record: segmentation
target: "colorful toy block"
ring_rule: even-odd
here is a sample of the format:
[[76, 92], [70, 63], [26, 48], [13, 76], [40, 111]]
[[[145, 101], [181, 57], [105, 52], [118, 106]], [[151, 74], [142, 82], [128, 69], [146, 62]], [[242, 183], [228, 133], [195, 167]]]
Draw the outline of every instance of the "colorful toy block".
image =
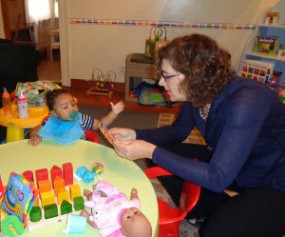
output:
[[46, 192], [40, 193], [41, 196], [42, 206], [44, 206], [44, 207], [55, 203], [55, 199], [54, 194], [52, 191], [50, 191]]
[[15, 232], [19, 235], [22, 235], [24, 232], [24, 227], [21, 222], [16, 215], [10, 215], [6, 217], [2, 220], [1, 226], [2, 232], [4, 235], [5, 236], [10, 236], [8, 237], [14, 236], [14, 234], [11, 229], [11, 227], [13, 228]]
[[37, 183], [38, 185], [38, 181], [43, 180], [47, 180], [49, 179], [48, 174], [48, 170], [47, 168], [43, 168], [43, 169], [36, 170], [36, 177]]
[[73, 167], [71, 163], [64, 163], [63, 166], [63, 174], [65, 181], [65, 185], [69, 185], [73, 184]]
[[79, 211], [84, 209], [84, 200], [83, 196], [77, 196], [79, 197], [75, 197], [73, 200], [74, 204], [74, 207], [75, 211]]
[[31, 182], [35, 182], [34, 181], [33, 171], [29, 170], [26, 171], [21, 174], [25, 177], [25, 178]]
[[29, 215], [30, 215], [30, 221], [35, 222], [39, 222], [42, 218], [42, 209], [38, 206], [33, 206]]
[[69, 195], [68, 191], [64, 188], [61, 188], [58, 193], [57, 198], [59, 207], [61, 205], [63, 201], [64, 200], [69, 201]]
[[69, 202], [65, 200], [63, 200], [61, 206], [60, 205], [61, 215], [72, 213], [72, 204]]
[[59, 216], [58, 215], [58, 209], [56, 204], [50, 204], [52, 205], [45, 206], [44, 209], [44, 213], [45, 219], [49, 219], [55, 217]]
[[61, 177], [57, 176], [54, 181], [53, 183], [54, 191], [54, 195], [57, 196], [60, 189], [65, 187], [65, 180]]
[[51, 185], [50, 180], [39, 180], [38, 183], [38, 188], [40, 192], [41, 193], [51, 191], [52, 189], [51, 190]]
[[72, 201], [75, 197], [77, 197], [81, 195], [81, 190], [79, 185], [77, 184], [72, 184], [74, 185], [70, 185], [69, 187], [70, 193], [70, 197]]
[[54, 181], [57, 176], [61, 177], [62, 179], [63, 177], [63, 172], [61, 168], [55, 165], [51, 168], [50, 174], [51, 178], [51, 182], [53, 186], [54, 182]]
[[34, 204], [32, 205], [35, 206], [39, 206], [39, 195], [35, 200]]

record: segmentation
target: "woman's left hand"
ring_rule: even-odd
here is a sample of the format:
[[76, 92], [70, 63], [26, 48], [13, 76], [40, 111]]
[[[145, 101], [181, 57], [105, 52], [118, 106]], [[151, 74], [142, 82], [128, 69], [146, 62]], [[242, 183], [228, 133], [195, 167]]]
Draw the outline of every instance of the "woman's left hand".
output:
[[117, 154], [122, 157], [133, 161], [139, 159], [143, 158], [147, 158], [152, 159], [152, 155], [154, 150], [156, 146], [152, 144], [142, 140], [138, 140], [120, 141], [116, 141], [116, 139], [113, 143], [114, 148]]

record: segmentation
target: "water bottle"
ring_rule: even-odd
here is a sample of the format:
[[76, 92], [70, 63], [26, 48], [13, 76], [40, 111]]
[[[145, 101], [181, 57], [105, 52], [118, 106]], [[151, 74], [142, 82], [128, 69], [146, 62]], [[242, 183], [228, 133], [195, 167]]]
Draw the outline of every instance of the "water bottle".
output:
[[27, 99], [22, 92], [21, 90], [20, 96], [17, 99], [18, 110], [19, 118], [28, 118], [28, 101]]
[[4, 116], [8, 117], [12, 117], [12, 103], [10, 94], [4, 86], [4, 90], [2, 96], [2, 105], [4, 113]]

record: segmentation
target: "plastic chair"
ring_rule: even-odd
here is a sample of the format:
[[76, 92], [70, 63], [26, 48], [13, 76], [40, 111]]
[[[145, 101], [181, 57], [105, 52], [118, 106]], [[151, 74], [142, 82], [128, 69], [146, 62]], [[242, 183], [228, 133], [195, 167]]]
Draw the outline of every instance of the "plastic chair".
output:
[[[196, 204], [199, 199], [201, 187], [187, 181], [184, 181], [183, 187], [180, 196], [179, 205], [175, 208], [170, 207], [166, 202], [158, 198], [159, 220], [159, 232], [158, 237], [174, 237], [179, 236], [179, 229], [181, 221], [185, 218], [187, 214]], [[149, 179], [155, 178], [161, 176], [168, 176], [175, 175], [170, 172], [159, 166], [148, 168], [144, 170], [145, 173]]]

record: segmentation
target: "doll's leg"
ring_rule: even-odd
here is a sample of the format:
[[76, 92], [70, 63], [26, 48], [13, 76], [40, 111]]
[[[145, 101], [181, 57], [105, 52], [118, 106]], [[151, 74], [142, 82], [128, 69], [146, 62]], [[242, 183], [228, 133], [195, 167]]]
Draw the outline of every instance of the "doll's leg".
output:
[[82, 216], [86, 217], [87, 221], [88, 224], [94, 228], [98, 229], [97, 228], [97, 227], [95, 223], [89, 219], [90, 214], [89, 213], [86, 209], [84, 209], [80, 212], [80, 216]]

